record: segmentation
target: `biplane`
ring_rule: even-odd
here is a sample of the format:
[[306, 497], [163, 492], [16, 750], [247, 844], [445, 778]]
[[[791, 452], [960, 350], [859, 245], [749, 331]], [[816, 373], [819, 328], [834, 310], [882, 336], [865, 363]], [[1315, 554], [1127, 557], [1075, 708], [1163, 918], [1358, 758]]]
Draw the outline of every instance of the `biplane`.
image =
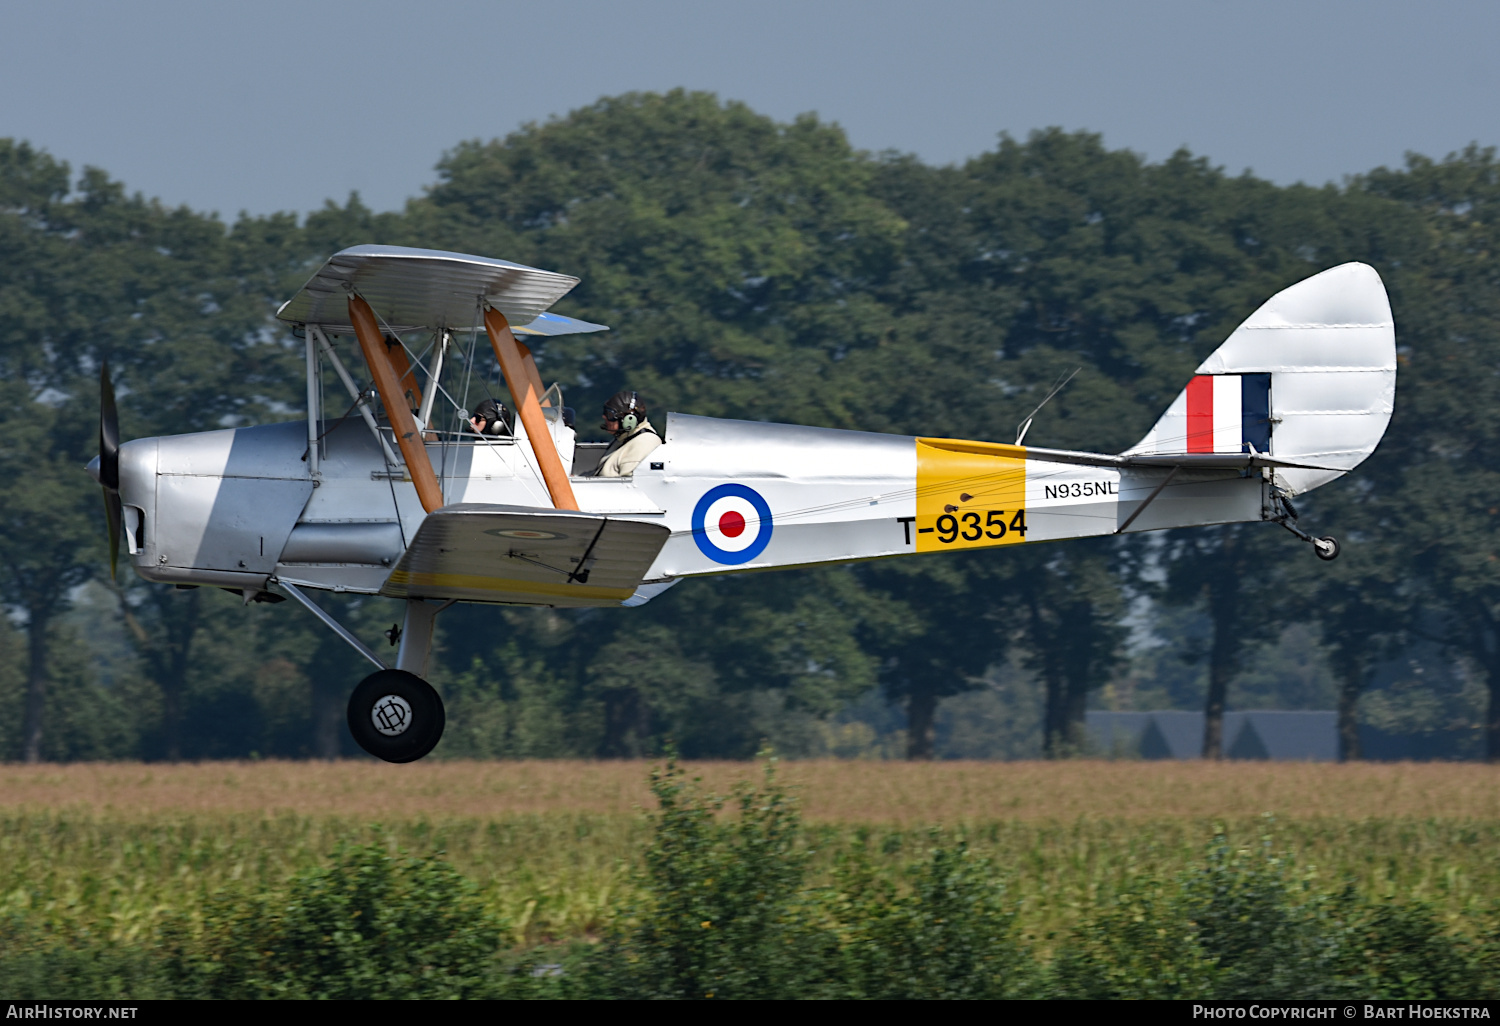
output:
[[[119, 443], [112, 385], [103, 370], [99, 457], [89, 467], [105, 490], [114, 564], [121, 541], [136, 572], [150, 582], [232, 589], [249, 602], [295, 599], [377, 668], [354, 687], [347, 711], [351, 733], [366, 751], [390, 762], [410, 762], [433, 750], [445, 726], [441, 698], [425, 680], [436, 616], [456, 601], [579, 607], [638, 606], [688, 577], [1250, 521], [1279, 523], [1332, 560], [1339, 543], [1303, 532], [1292, 499], [1353, 470], [1376, 448], [1392, 413], [1396, 369], [1393, 320], [1384, 286], [1373, 268], [1356, 262], [1333, 267], [1277, 293], [1218, 346], [1139, 444], [1117, 454], [1059, 450], [1016, 444], [862, 432], [669, 413], [660, 446], [629, 477], [592, 477], [603, 444], [580, 442], [559, 386], [545, 387], [526, 341], [607, 329], [548, 312], [579, 279], [495, 258], [368, 244], [338, 252], [277, 312], [306, 349], [306, 419]], [[307, 596], [313, 590], [388, 596], [406, 605], [390, 663]], [[508, 432], [496, 438], [470, 429], [467, 410], [493, 369], [492, 352], [515, 416]]]

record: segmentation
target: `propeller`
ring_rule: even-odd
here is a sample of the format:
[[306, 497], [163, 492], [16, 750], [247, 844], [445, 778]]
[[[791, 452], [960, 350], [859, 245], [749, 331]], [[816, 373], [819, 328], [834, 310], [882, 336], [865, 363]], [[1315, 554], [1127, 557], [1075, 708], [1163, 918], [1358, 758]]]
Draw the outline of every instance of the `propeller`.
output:
[[109, 533], [110, 567], [111, 580], [114, 580], [122, 527], [123, 511], [119, 488], [119, 431], [118, 416], [113, 386], [106, 361], [101, 368], [100, 385], [99, 455], [97, 478], [103, 489], [105, 509]]

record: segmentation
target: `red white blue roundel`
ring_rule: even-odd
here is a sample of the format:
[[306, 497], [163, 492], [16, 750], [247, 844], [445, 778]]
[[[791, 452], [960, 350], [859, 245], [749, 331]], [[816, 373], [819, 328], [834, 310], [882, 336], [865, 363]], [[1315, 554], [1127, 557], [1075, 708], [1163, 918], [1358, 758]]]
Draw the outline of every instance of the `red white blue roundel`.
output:
[[729, 482], [712, 488], [701, 497], [693, 510], [692, 527], [694, 539], [703, 555], [721, 564], [737, 565], [749, 562], [763, 551], [771, 540], [773, 520], [769, 505], [755, 489]]

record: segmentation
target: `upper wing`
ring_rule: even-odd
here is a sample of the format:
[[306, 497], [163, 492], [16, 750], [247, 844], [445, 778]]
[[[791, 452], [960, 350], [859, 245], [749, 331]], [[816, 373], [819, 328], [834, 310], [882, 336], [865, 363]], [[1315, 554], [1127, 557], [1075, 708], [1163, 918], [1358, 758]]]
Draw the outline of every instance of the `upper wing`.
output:
[[521, 326], [511, 325], [513, 333], [522, 336], [558, 336], [567, 334], [588, 333], [609, 330], [607, 326], [547, 312], [539, 315], [529, 323]]
[[454, 504], [429, 514], [382, 588], [382, 595], [401, 598], [417, 597], [556, 606], [611, 606], [630, 598], [671, 533], [665, 525], [577, 512], [481, 504]]
[[[277, 313], [279, 319], [293, 323], [316, 324], [340, 333], [350, 324], [347, 306], [351, 291], [364, 297], [393, 331], [422, 328], [466, 329], [478, 323], [479, 304], [483, 301], [502, 311], [513, 324], [529, 325], [577, 284], [578, 278], [507, 261], [456, 253], [402, 247], [365, 245], [346, 249], [332, 256]], [[535, 333], [550, 334], [546, 321]]]

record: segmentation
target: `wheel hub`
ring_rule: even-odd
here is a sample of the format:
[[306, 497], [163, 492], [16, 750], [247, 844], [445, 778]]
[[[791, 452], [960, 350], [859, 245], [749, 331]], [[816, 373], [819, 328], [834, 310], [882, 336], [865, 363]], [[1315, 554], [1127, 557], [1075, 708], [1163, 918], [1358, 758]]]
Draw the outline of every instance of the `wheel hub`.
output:
[[412, 709], [409, 703], [398, 695], [388, 694], [375, 701], [371, 711], [372, 726], [382, 734], [393, 737], [404, 733], [412, 723]]

